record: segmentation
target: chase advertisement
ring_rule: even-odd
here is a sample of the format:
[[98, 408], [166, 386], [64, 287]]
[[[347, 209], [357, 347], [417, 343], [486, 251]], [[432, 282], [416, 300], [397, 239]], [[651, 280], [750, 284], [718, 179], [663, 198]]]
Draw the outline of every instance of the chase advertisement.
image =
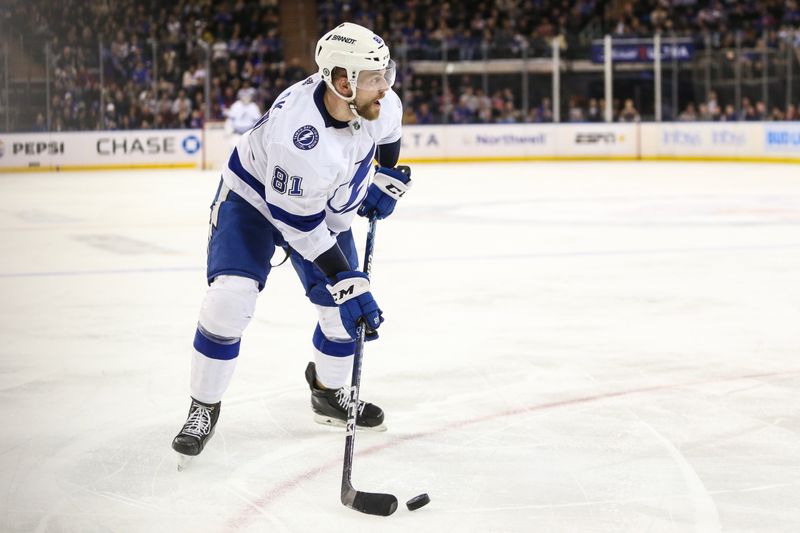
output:
[[119, 131], [22, 134], [0, 134], [0, 171], [95, 169], [136, 168], [200, 168], [202, 164], [202, 130], [144, 130], [140, 131]]

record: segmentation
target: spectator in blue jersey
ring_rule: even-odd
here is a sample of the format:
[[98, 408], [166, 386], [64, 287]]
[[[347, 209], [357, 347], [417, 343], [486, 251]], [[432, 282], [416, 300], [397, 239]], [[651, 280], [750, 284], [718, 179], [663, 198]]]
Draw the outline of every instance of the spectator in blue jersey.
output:
[[725, 107], [723, 112], [720, 117], [720, 121], [730, 122], [734, 122], [738, 120], [738, 115], [736, 114], [734, 106], [728, 103]]
[[428, 124], [433, 124], [434, 120], [433, 114], [430, 108], [430, 103], [424, 102], [420, 104], [419, 108], [416, 113], [416, 123], [421, 125]]

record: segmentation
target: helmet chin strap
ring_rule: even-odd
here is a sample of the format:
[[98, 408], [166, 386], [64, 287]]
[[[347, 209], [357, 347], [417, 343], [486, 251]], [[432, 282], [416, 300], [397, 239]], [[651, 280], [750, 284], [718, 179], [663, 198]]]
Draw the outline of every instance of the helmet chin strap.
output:
[[354, 103], [352, 101], [348, 103], [351, 111], [355, 116], [357, 118], [362, 118], [358, 112], [356, 107]]

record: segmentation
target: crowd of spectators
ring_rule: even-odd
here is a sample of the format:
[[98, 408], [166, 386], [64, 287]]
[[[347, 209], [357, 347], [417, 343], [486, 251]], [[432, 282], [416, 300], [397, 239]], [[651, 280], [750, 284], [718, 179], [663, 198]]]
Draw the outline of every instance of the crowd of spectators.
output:
[[[409, 104], [405, 110], [404, 124], [431, 124], [435, 123], [468, 124], [494, 123], [498, 124], [519, 123], [543, 123], [554, 122], [555, 116], [550, 97], [543, 97], [529, 104], [526, 110], [519, 102], [518, 94], [509, 88], [495, 90], [488, 95], [483, 89], [465, 84], [456, 95], [447, 87], [442, 91], [438, 91], [439, 83], [435, 81], [427, 88], [417, 79], [409, 92]], [[662, 112], [662, 119], [684, 122], [713, 121], [727, 122], [742, 121], [799, 121], [798, 105], [790, 103], [785, 108], [777, 105], [768, 109], [763, 101], [743, 96], [738, 107], [733, 103], [721, 103], [715, 91], [711, 91], [704, 102], [689, 102], [678, 112], [672, 113], [666, 105]], [[570, 96], [560, 112], [560, 121], [573, 123], [604, 122], [606, 115], [605, 99], [580, 96]], [[623, 98], [612, 101], [611, 120], [617, 122], [639, 122], [643, 118], [632, 98]]]
[[757, 100], [753, 101], [748, 97], [742, 97], [738, 110], [734, 104], [729, 103], [723, 105], [719, 100], [715, 91], [711, 91], [705, 101], [698, 104], [690, 101], [677, 117], [677, 121], [722, 121], [726, 122], [737, 121], [795, 121], [800, 120], [796, 104], [790, 104], [784, 109], [774, 105], [770, 111], [763, 101]]
[[[281, 38], [278, 0], [177, 0], [167, 3], [155, 0], [6, 0], [0, 11], [6, 27], [16, 28], [48, 44], [52, 76], [49, 125], [42, 109], [32, 119], [34, 130], [73, 130], [199, 127], [207, 120], [222, 120], [241, 89], [253, 89], [255, 102], [265, 110], [282, 90], [307, 75], [296, 59], [286, 59]], [[403, 3], [385, 3], [362, 0], [318, 0], [319, 34], [345, 20], [371, 27], [391, 44], [395, 56], [402, 60], [396, 88], [406, 104], [405, 123], [497, 123], [552, 122], [555, 116], [550, 99], [536, 94], [547, 91], [547, 82], [524, 103], [518, 87], [487, 88], [468, 79], [441, 83], [437, 77], [414, 75], [408, 64], [417, 59], [475, 60], [489, 57], [550, 56], [549, 45], [555, 37], [569, 60], [570, 50], [608, 31], [618, 37], [648, 36], [657, 31], [692, 36], [700, 47], [724, 48], [713, 68], [726, 75], [742, 65], [744, 76], [756, 76], [765, 68], [757, 49], [800, 47], [800, 0], [642, 0], [625, 3], [599, 0], [408, 0]], [[665, 120], [797, 120], [796, 106], [767, 109], [763, 102], [743, 98], [739, 110], [730, 101], [723, 106], [710, 96], [705, 102], [687, 104], [678, 112], [669, 112]], [[560, 117], [562, 121], [581, 122], [603, 121], [605, 114], [604, 102], [587, 94], [574, 95], [565, 87]], [[613, 103], [614, 120], [638, 121], [641, 114], [630, 97]], [[757, 51], [737, 57], [730, 55], [738, 33], [741, 45]], [[210, 86], [210, 109], [206, 109], [205, 84]]]
[[[206, 0], [181, 0], [166, 3], [155, 0], [86, 1], [82, 0], [9, 0], [4, 14], [11, 27], [25, 28], [34, 41], [48, 42], [52, 76], [50, 130], [71, 130], [199, 127], [207, 119], [220, 119], [236, 99], [240, 89], [255, 88], [255, 101], [264, 109], [287, 86], [307, 76], [295, 60], [285, 61], [280, 34], [278, 0], [210, 2]], [[206, 110], [205, 83], [211, 87], [211, 108]], [[43, 116], [36, 116], [35, 129], [46, 129]], [[208, 53], [211, 58], [211, 72], [206, 69]]]
[[643, 37], [652, 35], [656, 32], [694, 38], [700, 47], [706, 46], [706, 41], [712, 48], [731, 48], [735, 46], [736, 34], [740, 34], [743, 47], [756, 47], [762, 44], [776, 49], [790, 32], [796, 40], [800, 38], [796, 31], [800, 24], [800, 5], [797, 0], [666, 0], [640, 0], [625, 3], [619, 13], [606, 13], [606, 31], [617, 37]]
[[318, 4], [319, 31], [332, 27], [344, 19], [375, 29], [401, 54], [408, 59], [441, 59], [444, 53], [449, 60], [472, 60], [486, 57], [520, 57], [525, 50], [530, 55], [537, 55], [549, 49], [553, 37], [576, 36], [602, 17], [603, 9], [607, 2], [603, 0], [462, 0], [457, 2], [445, 0], [409, 0], [402, 4], [376, 2], [368, 0], [321, 0]]
[[[318, 3], [320, 32], [347, 19], [375, 29], [391, 42], [396, 53], [407, 60], [422, 59], [475, 60], [490, 57], [550, 56], [552, 39], [557, 38], [565, 58], [588, 55], [585, 48], [570, 57], [570, 48], [578, 48], [580, 34], [585, 44], [607, 33], [623, 38], [652, 36], [656, 32], [695, 39], [696, 49], [723, 49], [712, 66], [717, 77], [732, 79], [737, 68], [745, 79], [758, 78], [768, 66], [763, 60], [762, 49], [777, 50], [778, 63], [785, 61], [787, 47], [800, 48], [800, 5], [797, 0], [746, 0], [734, 2], [718, 0], [643, 0], [624, 3], [593, 0], [521, 0], [481, 1], [414, 0], [401, 5], [385, 5], [365, 0], [324, 0]], [[406, 73], [401, 79], [404, 100], [412, 105], [406, 111], [406, 122], [422, 124], [435, 122], [472, 123], [552, 122], [554, 115], [549, 97], [543, 97], [523, 108], [519, 92], [507, 88], [487, 91], [467, 82], [452, 87]], [[698, 114], [696, 120], [793, 120], [795, 105], [782, 110], [775, 107], [767, 114], [763, 101], [752, 104], [744, 97], [740, 109], [730, 113]], [[568, 104], [561, 114], [561, 121], [598, 122], [605, 119], [605, 104], [601, 99], [582, 96], [567, 98]], [[613, 120], [633, 122], [642, 119], [631, 98], [613, 102]], [[687, 120], [692, 114], [666, 109], [665, 119]], [[733, 53], [737, 32], [740, 37], [739, 45], [748, 51], [737, 56]], [[728, 104], [723, 111], [733, 109], [733, 104]]]
[[709, 46], [716, 49], [734, 48], [737, 34], [741, 35], [741, 45], [746, 48], [765, 46], [775, 49], [789, 45], [800, 46], [800, 0], [636, 0], [623, 3], [604, 0], [465, 0], [457, 2], [446, 0], [410, 0], [402, 4], [373, 2], [368, 0], [320, 0], [318, 4], [320, 33], [345, 19], [373, 28], [410, 59], [441, 59], [444, 52], [449, 60], [469, 60], [482, 58], [485, 50], [488, 57], [520, 57], [526, 49], [529, 56], [548, 55], [553, 38], [558, 38], [565, 57], [574, 57], [574, 48], [585, 54], [585, 45], [606, 34], [622, 38], [651, 37], [655, 32], [694, 39], [699, 50]]

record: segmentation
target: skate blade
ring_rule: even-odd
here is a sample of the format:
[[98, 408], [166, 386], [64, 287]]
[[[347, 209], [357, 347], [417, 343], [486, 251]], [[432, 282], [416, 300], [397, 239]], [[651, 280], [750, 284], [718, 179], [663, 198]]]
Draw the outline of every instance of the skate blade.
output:
[[[336, 418], [330, 417], [324, 415], [314, 414], [314, 421], [322, 425], [326, 425], [336, 427], [345, 427], [346, 423]], [[367, 431], [383, 432], [387, 430], [387, 426], [382, 423], [381, 425], [372, 427], [358, 425], [356, 430]]]
[[188, 456], [177, 452], [178, 458], [177, 471], [181, 472], [187, 469], [193, 460], [194, 456]]

